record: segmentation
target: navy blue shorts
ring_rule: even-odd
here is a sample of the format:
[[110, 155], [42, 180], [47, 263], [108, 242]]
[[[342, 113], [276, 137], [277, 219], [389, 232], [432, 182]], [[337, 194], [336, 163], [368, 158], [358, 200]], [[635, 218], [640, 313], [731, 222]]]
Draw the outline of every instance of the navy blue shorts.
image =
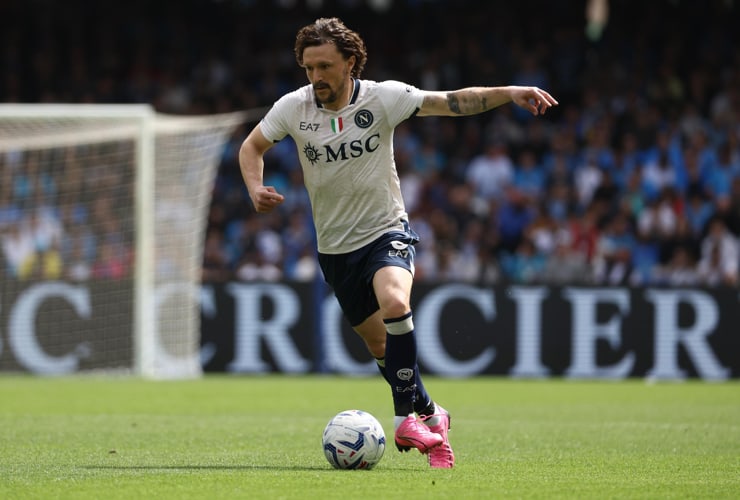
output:
[[346, 254], [318, 254], [318, 260], [326, 281], [332, 288], [343, 312], [352, 327], [357, 326], [379, 309], [378, 303], [372, 285], [374, 274], [383, 267], [392, 266], [402, 267], [413, 273], [415, 252], [414, 246], [419, 240], [419, 236], [404, 223], [406, 231], [390, 231], [362, 248]]

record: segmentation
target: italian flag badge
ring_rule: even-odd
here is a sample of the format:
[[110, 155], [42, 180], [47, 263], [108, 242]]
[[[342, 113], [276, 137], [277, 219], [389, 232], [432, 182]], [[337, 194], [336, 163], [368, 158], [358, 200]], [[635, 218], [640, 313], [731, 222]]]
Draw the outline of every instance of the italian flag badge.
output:
[[342, 117], [338, 117], [336, 118], [331, 118], [331, 127], [332, 131], [336, 134], [340, 133], [343, 129], [343, 121]]

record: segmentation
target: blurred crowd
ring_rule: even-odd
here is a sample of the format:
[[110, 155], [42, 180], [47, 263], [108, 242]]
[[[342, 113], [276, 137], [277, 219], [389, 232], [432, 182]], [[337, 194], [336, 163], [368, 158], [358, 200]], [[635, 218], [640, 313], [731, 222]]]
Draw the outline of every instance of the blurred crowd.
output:
[[0, 276], [24, 281], [34, 279], [84, 281], [91, 279], [123, 279], [132, 276], [133, 254], [134, 215], [132, 211], [134, 191], [134, 150], [131, 142], [116, 142], [80, 147], [61, 147], [24, 152], [15, 151], [0, 156]]
[[[0, 5], [0, 100], [6, 102], [150, 102], [161, 112], [181, 114], [210, 113], [266, 107], [283, 94], [307, 82], [292, 53], [295, 30], [322, 15], [337, 15], [364, 37], [370, 54], [363, 78], [400, 80], [431, 91], [478, 85], [536, 85], [548, 90], [561, 104], [543, 117], [532, 117], [511, 105], [471, 118], [412, 118], [397, 128], [393, 146], [412, 227], [421, 235], [417, 263], [417, 280], [483, 283], [526, 283], [693, 286], [737, 286], [740, 257], [740, 29], [740, 5], [730, 0], [689, 1], [671, 0], [613, 2], [604, 31], [585, 30], [585, 2], [524, 1], [513, 3], [417, 0], [374, 2], [360, 0], [260, 2], [256, 0], [161, 2], [51, 2], [38, 0]], [[265, 182], [287, 196], [284, 204], [271, 215], [257, 215], [251, 206], [238, 169], [237, 150], [253, 123], [240, 127], [227, 144], [214, 188], [204, 249], [203, 280], [310, 280], [317, 276], [311, 213], [294, 144], [286, 138], [266, 155]], [[12, 191], [0, 202], [8, 204], [17, 196]]]

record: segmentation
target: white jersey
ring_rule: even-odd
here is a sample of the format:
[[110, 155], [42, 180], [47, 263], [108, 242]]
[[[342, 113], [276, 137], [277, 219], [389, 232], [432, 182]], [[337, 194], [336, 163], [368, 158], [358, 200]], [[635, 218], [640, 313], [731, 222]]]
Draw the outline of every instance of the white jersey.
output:
[[268, 140], [276, 142], [289, 135], [296, 143], [304, 176], [304, 182], [311, 200], [314, 223], [316, 228], [319, 252], [330, 254], [347, 253], [366, 245], [390, 230], [403, 230], [402, 220], [408, 218], [402, 197], [393, 154], [393, 131], [398, 124], [414, 115], [421, 107], [423, 99], [422, 91], [405, 83], [394, 81], [377, 82], [356, 79], [349, 104], [338, 111], [326, 110], [316, 99], [311, 85], [307, 85], [280, 98], [260, 123], [261, 131]]

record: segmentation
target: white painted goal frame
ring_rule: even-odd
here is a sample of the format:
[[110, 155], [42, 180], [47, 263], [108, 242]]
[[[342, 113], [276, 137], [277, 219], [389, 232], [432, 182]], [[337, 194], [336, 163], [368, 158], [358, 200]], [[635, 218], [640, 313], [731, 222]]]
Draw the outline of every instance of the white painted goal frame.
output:
[[[190, 378], [199, 376], [201, 372], [198, 345], [193, 346], [187, 357], [175, 360], [161, 354], [162, 348], [158, 345], [157, 302], [155, 295], [155, 241], [158, 236], [154, 218], [156, 198], [155, 179], [157, 167], [157, 137], [178, 134], [198, 133], [202, 130], [217, 130], [216, 134], [208, 137], [209, 145], [217, 141], [222, 149], [229, 136], [238, 125], [250, 120], [254, 121], [264, 113], [263, 109], [246, 112], [192, 117], [186, 116], [159, 115], [150, 105], [44, 104], [0, 104], [0, 121], [16, 120], [20, 123], [31, 120], [71, 120], [76, 123], [89, 120], [94, 124], [97, 120], [105, 123], [105, 127], [80, 128], [60, 126], [41, 133], [25, 134], [22, 126], [15, 132], [0, 134], [0, 153], [21, 149], [41, 149], [123, 140], [134, 142], [136, 159], [134, 197], [135, 225], [135, 258], [133, 276], [133, 373], [150, 378]], [[218, 166], [218, 160], [212, 152], [208, 159], [209, 165], [203, 165], [208, 180], [204, 185], [210, 191]], [[199, 276], [189, 278], [193, 302], [198, 303]], [[205, 232], [205, 213], [203, 213], [200, 230], [195, 232], [200, 241], [192, 241], [193, 245], [202, 250], [202, 242]], [[198, 319], [192, 327], [197, 330], [189, 333], [199, 340], [199, 308]]]

